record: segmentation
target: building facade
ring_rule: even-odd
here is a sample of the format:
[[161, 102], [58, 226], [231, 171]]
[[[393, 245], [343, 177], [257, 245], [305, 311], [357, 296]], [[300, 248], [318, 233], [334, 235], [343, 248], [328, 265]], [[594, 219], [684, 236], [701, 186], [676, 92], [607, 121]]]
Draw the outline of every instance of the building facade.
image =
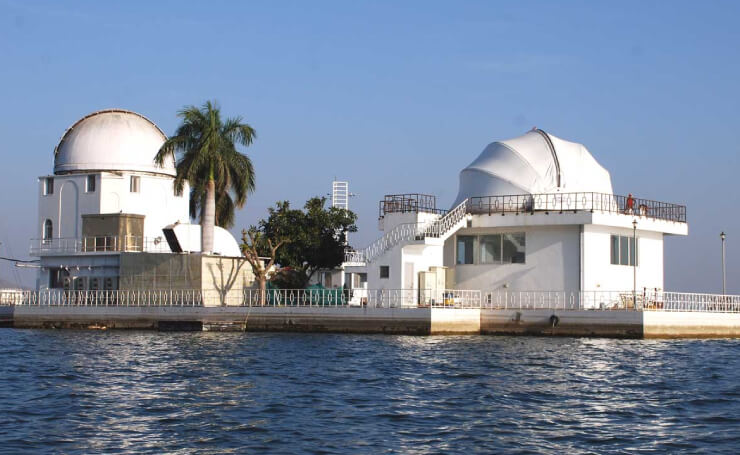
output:
[[383, 235], [367, 248], [348, 252], [343, 268], [346, 274], [365, 274], [369, 289], [407, 290], [414, 294], [438, 290], [443, 281], [445, 290], [516, 291], [592, 291], [663, 290], [663, 238], [668, 235], [686, 235], [688, 231], [685, 206], [613, 194], [610, 173], [600, 165], [583, 145], [563, 140], [541, 130], [533, 130], [520, 137], [490, 144], [470, 165], [461, 171], [458, 196], [451, 210], [439, 210], [434, 196], [418, 194], [387, 195], [381, 203], [379, 222]]

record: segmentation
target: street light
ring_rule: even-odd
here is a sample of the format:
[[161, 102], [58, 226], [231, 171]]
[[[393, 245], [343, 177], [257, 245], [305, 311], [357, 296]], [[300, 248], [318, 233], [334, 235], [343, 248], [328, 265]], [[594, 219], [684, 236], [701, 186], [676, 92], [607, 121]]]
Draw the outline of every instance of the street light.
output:
[[637, 309], [636, 292], [637, 261], [636, 257], [637, 253], [636, 230], [638, 222], [635, 218], [632, 223], [633, 227], [633, 249], [632, 253], [633, 277], [633, 302], [635, 309]]
[[726, 293], [726, 277], [725, 254], [725, 244], [726, 234], [723, 232], [721, 232], [720, 236], [722, 244], [722, 292], [724, 296]]

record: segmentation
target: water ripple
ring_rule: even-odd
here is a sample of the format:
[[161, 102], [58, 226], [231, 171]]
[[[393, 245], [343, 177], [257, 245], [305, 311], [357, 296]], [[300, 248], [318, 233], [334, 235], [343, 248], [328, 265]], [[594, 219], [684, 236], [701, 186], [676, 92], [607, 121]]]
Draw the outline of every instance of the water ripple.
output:
[[299, 334], [249, 334], [57, 331], [5, 330], [0, 330], [3, 349], [0, 376], [0, 453], [157, 453], [241, 453], [250, 452], [342, 454], [353, 453], [538, 453], [542, 454], [701, 453], [740, 453], [740, 394], [740, 342], [735, 340], [618, 340], [551, 338], [370, 336]]

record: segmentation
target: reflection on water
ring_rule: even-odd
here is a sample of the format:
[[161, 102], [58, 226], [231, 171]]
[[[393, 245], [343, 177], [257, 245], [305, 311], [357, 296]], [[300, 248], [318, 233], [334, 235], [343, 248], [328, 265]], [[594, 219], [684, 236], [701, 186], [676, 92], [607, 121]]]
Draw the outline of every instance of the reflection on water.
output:
[[38, 331], [0, 330], [2, 365], [0, 377], [0, 453], [233, 453], [256, 452], [370, 453], [385, 452], [412, 453], [474, 452], [493, 453], [739, 453], [740, 441], [737, 431], [740, 416], [740, 342], [733, 340], [619, 340], [551, 338], [358, 336], [354, 335], [268, 334]]

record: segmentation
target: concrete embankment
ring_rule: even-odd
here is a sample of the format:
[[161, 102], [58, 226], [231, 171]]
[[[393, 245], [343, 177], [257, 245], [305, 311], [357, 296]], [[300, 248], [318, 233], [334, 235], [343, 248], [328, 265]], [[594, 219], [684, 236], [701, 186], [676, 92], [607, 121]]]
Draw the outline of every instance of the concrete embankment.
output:
[[740, 313], [700, 312], [669, 312], [647, 311], [642, 313], [643, 317], [644, 338], [675, 338], [679, 337], [694, 338], [716, 338], [725, 337], [740, 338]]
[[514, 335], [553, 336], [579, 336], [625, 338], [641, 338], [643, 334], [642, 312], [632, 311], [557, 310], [548, 309], [528, 310], [517, 309], [501, 310], [482, 309], [480, 316], [480, 330], [482, 334]]
[[16, 306], [13, 315], [13, 326], [20, 328], [99, 328], [122, 329], [187, 330], [228, 330], [326, 332], [430, 334], [431, 308], [414, 308], [408, 309], [392, 308], [308, 307], [118, 307], [111, 306], [91, 307], [57, 306]]
[[425, 335], [432, 334], [466, 334], [609, 337], [615, 338], [726, 337], [740, 337], [740, 313], [637, 311], [560, 310], [544, 309], [495, 309], [314, 307], [209, 307], [17, 306], [13, 307], [0, 307], [0, 325], [22, 328], [70, 328], [235, 331], [279, 331], [302, 332], [370, 333]]

